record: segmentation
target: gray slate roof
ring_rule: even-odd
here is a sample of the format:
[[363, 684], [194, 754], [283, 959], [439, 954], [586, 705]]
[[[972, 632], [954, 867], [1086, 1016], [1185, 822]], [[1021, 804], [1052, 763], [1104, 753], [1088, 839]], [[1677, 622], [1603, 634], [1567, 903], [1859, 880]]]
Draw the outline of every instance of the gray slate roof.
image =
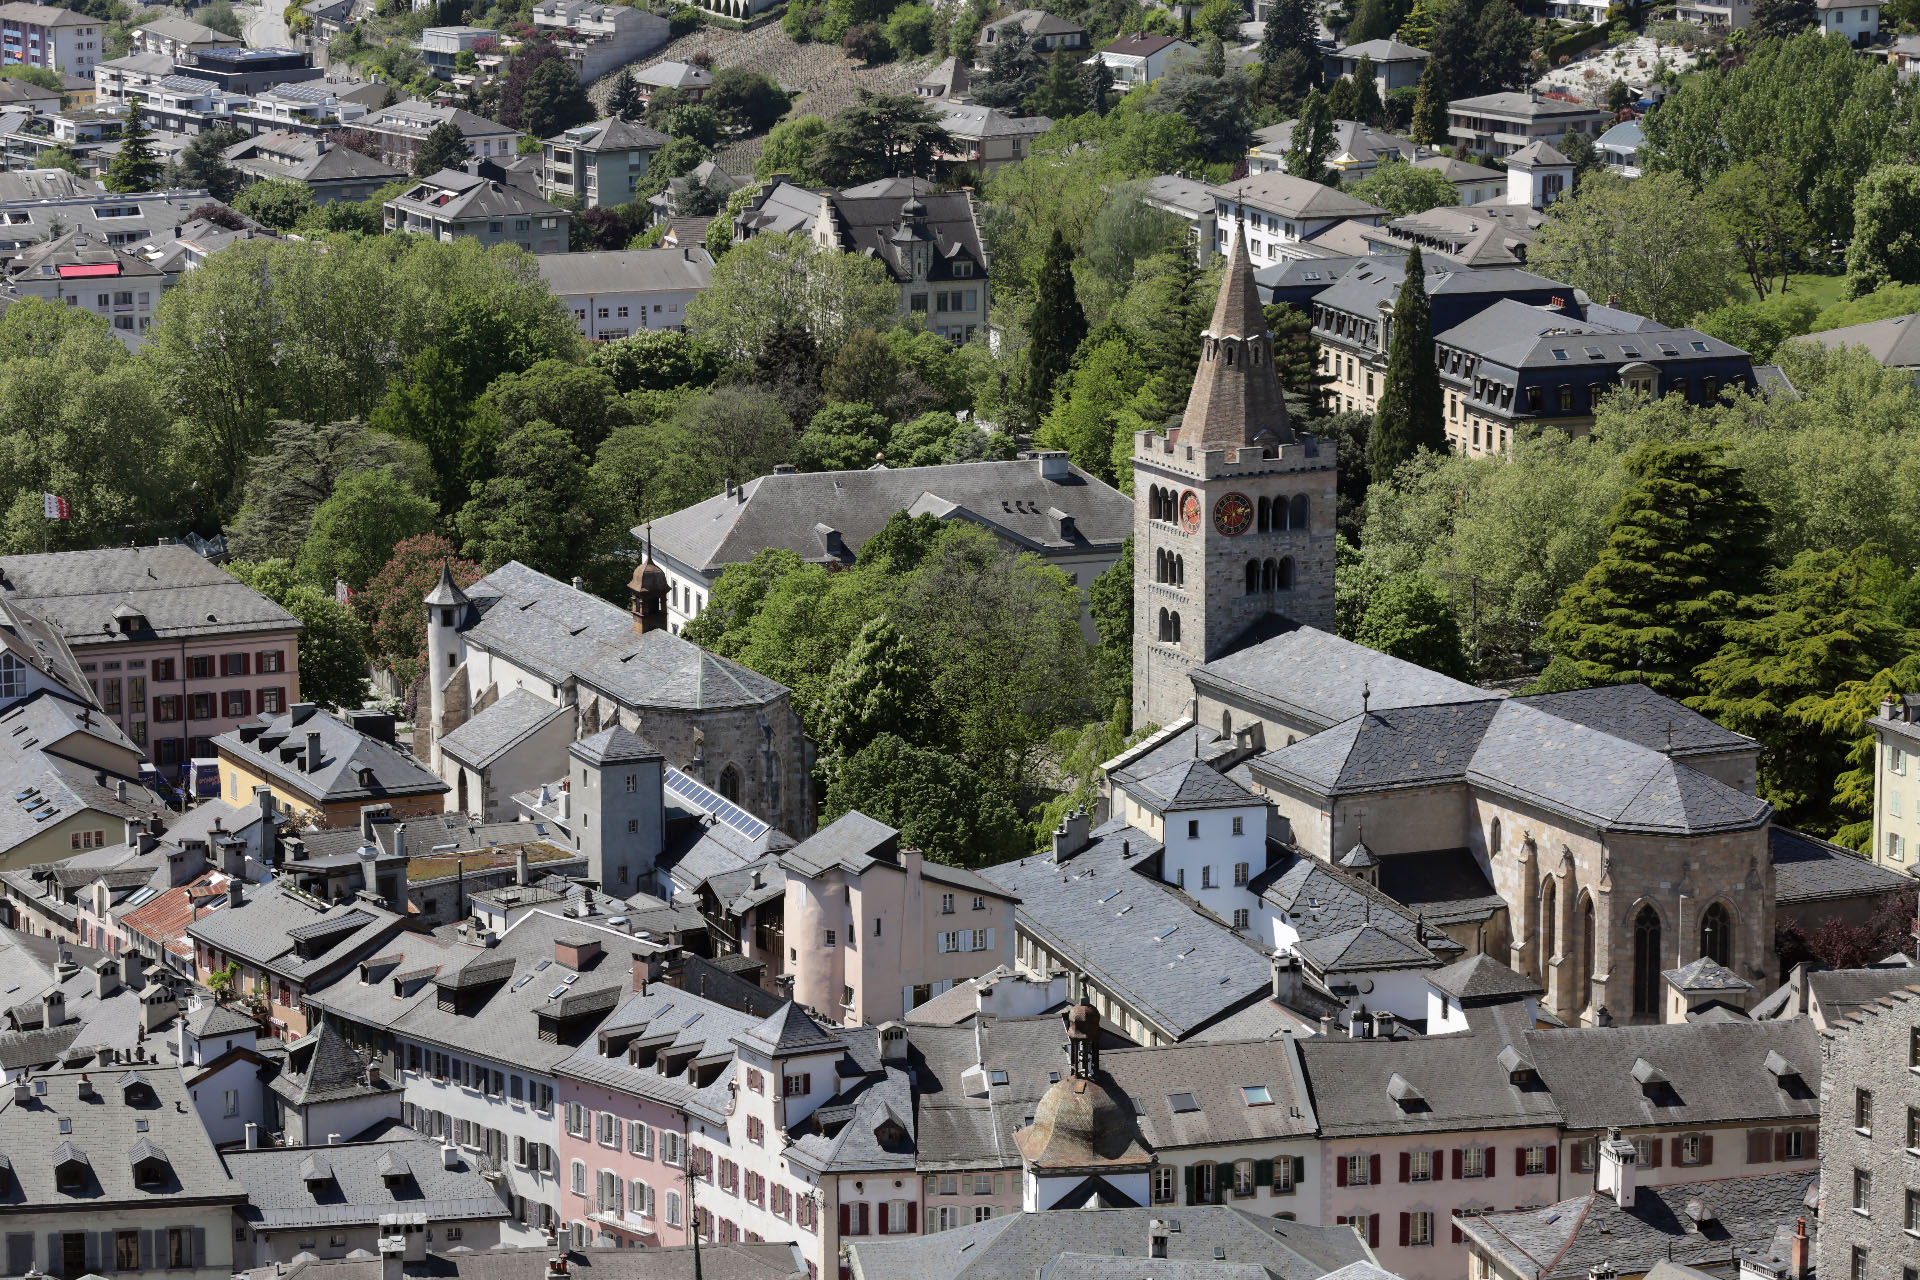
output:
[[576, 252], [538, 255], [537, 265], [541, 275], [555, 295], [604, 294], [622, 292], [679, 291], [701, 291], [708, 287], [714, 260], [704, 247]]
[[280, 1073], [268, 1085], [274, 1092], [297, 1107], [356, 1098], [385, 1096], [394, 1092], [392, 1084], [383, 1078], [378, 1084], [369, 1084], [366, 1078], [366, 1062], [331, 1022], [323, 1021], [316, 1030], [287, 1046], [286, 1060]]
[[[165, 806], [158, 796], [142, 787], [129, 786], [127, 801], [120, 800], [116, 788], [99, 783], [96, 770], [45, 752], [33, 752], [14, 764], [0, 767], [0, 851], [12, 849], [46, 828], [48, 824], [85, 811], [107, 815], [107, 830], [123, 825], [125, 818], [140, 816]], [[24, 801], [12, 798], [30, 790], [36, 793]], [[44, 796], [51, 806], [33, 804]]]
[[[653, 522], [655, 552], [684, 570], [711, 575], [728, 564], [747, 562], [764, 549], [781, 548], [817, 563], [845, 563], [898, 511], [976, 523], [1016, 547], [1039, 553], [1115, 549], [1132, 531], [1132, 502], [1116, 489], [1073, 466], [1062, 481], [1043, 479], [1034, 460], [910, 468], [770, 475], [746, 482], [733, 497], [718, 495]], [[837, 531], [845, 555], [831, 549], [820, 530]], [[1055, 512], [1071, 518], [1072, 533], [1063, 533]]]
[[1361, 712], [1363, 686], [1371, 686], [1369, 708], [1377, 709], [1482, 699], [1487, 696], [1483, 690], [1310, 627], [1302, 627], [1195, 668], [1191, 677], [1195, 685], [1274, 707], [1286, 717], [1322, 729], [1347, 720]]
[[[491, 1183], [464, 1157], [456, 1157], [457, 1168], [446, 1169], [439, 1141], [422, 1137], [381, 1141], [339, 1143], [316, 1148], [263, 1148], [228, 1151], [224, 1158], [228, 1172], [246, 1187], [248, 1202], [239, 1215], [258, 1230], [376, 1225], [385, 1213], [423, 1214], [430, 1225], [506, 1218], [508, 1210]], [[323, 1157], [324, 1186], [310, 1189], [302, 1176], [308, 1159]], [[397, 1186], [388, 1184], [389, 1173], [402, 1173]]]
[[1725, 728], [1700, 713], [1641, 684], [1628, 683], [1557, 693], [1518, 697], [1513, 701], [1677, 758], [1757, 751], [1758, 745], [1753, 739]]
[[1663, 971], [1663, 976], [1669, 984], [1684, 992], [1731, 991], [1752, 990], [1752, 985], [1724, 966], [1704, 956], [1678, 968]]
[[1224, 924], [1196, 910], [1191, 898], [1135, 868], [1161, 851], [1161, 844], [1146, 833], [1114, 820], [1096, 830], [1092, 843], [1061, 865], [1038, 855], [984, 869], [984, 876], [1020, 898], [1018, 918], [1055, 957], [1092, 975], [1138, 1014], [1177, 1040], [1266, 990], [1269, 982], [1265, 951]]
[[[1311, 1137], [1315, 1131], [1315, 1110], [1291, 1040], [1182, 1044], [1102, 1053], [1101, 1064], [1114, 1092], [1131, 1099], [1144, 1139], [1167, 1162], [1169, 1149]], [[1243, 1088], [1265, 1086], [1271, 1103], [1249, 1104]], [[1189, 1095], [1198, 1108], [1175, 1110], [1175, 1094]]]
[[[227, 1174], [177, 1073], [170, 1069], [141, 1072], [145, 1090], [121, 1087], [127, 1072], [95, 1067], [90, 1072], [60, 1071], [37, 1076], [29, 1102], [16, 1102], [10, 1088], [0, 1100], [0, 1151], [12, 1164], [7, 1208], [14, 1213], [40, 1208], [97, 1212], [113, 1206], [242, 1205], [246, 1191]], [[64, 1143], [85, 1156], [89, 1188], [78, 1196], [56, 1190], [54, 1161], [46, 1156]], [[132, 1148], [143, 1140], [165, 1152], [166, 1174], [156, 1187], [140, 1187], [133, 1181]], [[97, 1101], [82, 1101], [78, 1095], [82, 1074], [89, 1075]], [[59, 1124], [62, 1119], [71, 1121], [71, 1132], [62, 1134]]]
[[[680, 989], [654, 985], [647, 994], [632, 994], [601, 1026], [596, 1036], [556, 1065], [555, 1074], [673, 1107], [680, 1106], [700, 1091], [691, 1066], [733, 1059], [733, 1040], [759, 1023], [761, 1019]], [[638, 1040], [652, 1053], [653, 1060], [644, 1066], [632, 1066], [627, 1059], [627, 1048]]]
[[1907, 315], [1812, 333], [1788, 339], [1789, 343], [1820, 346], [1836, 351], [1862, 346], [1882, 365], [1891, 368], [1920, 368], [1920, 315]]
[[1145, 1259], [1151, 1218], [1177, 1218], [1181, 1229], [1168, 1235], [1169, 1260], [1214, 1262], [1217, 1247], [1228, 1263], [1258, 1265], [1281, 1280], [1312, 1280], [1368, 1256], [1356, 1233], [1347, 1226], [1323, 1227], [1262, 1217], [1223, 1206], [1186, 1206], [1171, 1214], [1165, 1207], [1130, 1209], [1088, 1209], [1009, 1214], [944, 1232], [915, 1237], [849, 1239], [848, 1250], [855, 1280], [894, 1280], [905, 1275], [920, 1280], [1028, 1280], [1063, 1253]]
[[1208, 187], [1214, 198], [1258, 208], [1292, 218], [1316, 220], [1378, 217], [1383, 212], [1379, 207], [1318, 183], [1278, 171], [1250, 175], [1229, 184]]
[[8, 600], [21, 600], [57, 625], [72, 645], [83, 648], [110, 647], [127, 641], [116, 622], [114, 610], [129, 603], [143, 616], [148, 628], [135, 634], [141, 639], [174, 639], [221, 633], [278, 630], [297, 632], [301, 625], [290, 613], [183, 544], [171, 544], [0, 557], [0, 588]]
[[[631, 1249], [611, 1246], [564, 1249], [543, 1245], [520, 1248], [498, 1247], [480, 1252], [466, 1251], [428, 1252], [423, 1262], [407, 1263], [407, 1275], [445, 1280], [525, 1280], [541, 1273], [555, 1255], [565, 1258], [570, 1274], [588, 1280], [695, 1280], [693, 1249], [685, 1247]], [[700, 1250], [701, 1274], [708, 1280], [802, 1280], [808, 1272], [791, 1245], [784, 1243], [703, 1244]], [[376, 1257], [317, 1260], [310, 1253], [299, 1255], [305, 1259], [238, 1273], [253, 1280], [382, 1280], [382, 1260]]]
[[634, 708], [711, 709], [764, 706], [786, 696], [785, 687], [663, 629], [636, 636], [628, 611], [515, 562], [499, 567], [466, 589], [482, 616], [466, 633], [468, 643], [499, 654], [558, 683], [573, 678]]
[[[446, 782], [398, 746], [373, 738], [311, 704], [297, 704], [283, 715], [259, 717], [258, 723], [217, 736], [215, 746], [293, 793], [312, 797], [318, 804], [442, 794], [450, 789]], [[318, 734], [322, 757], [316, 766], [302, 767], [312, 734]]]
[[[274, 883], [246, 886], [242, 904], [203, 915], [188, 926], [187, 935], [248, 964], [297, 982], [326, 976], [382, 945], [402, 928], [404, 917], [361, 900], [332, 907]], [[324, 944], [314, 943], [311, 958], [302, 958], [295, 943], [316, 928], [324, 930]]]
[[879, 862], [898, 864], [898, 831], [856, 810], [850, 810], [780, 856], [781, 864], [787, 871], [817, 877], [836, 867], [857, 875]]
[[1770, 852], [1774, 869], [1776, 902], [1785, 905], [1893, 893], [1912, 886], [1912, 878], [1871, 861], [1853, 850], [1774, 823], [1768, 830]]
[[[1791, 1120], [1818, 1122], [1822, 1062], [1819, 1036], [1810, 1019], [1763, 1022], [1689, 1023], [1623, 1027], [1538, 1030], [1526, 1034], [1527, 1054], [1564, 1112], [1567, 1129], [1576, 1130]], [[1644, 1058], [1666, 1076], [1671, 1091], [1650, 1098], [1633, 1075], [1634, 1064]], [[1768, 1053], [1778, 1053], [1799, 1075], [1784, 1081], [1766, 1068]]]
[[461, 762], [477, 769], [486, 768], [540, 729], [572, 710], [550, 702], [523, 688], [515, 688], [440, 738], [442, 748]]
[[1504, 1000], [1522, 996], [1544, 994], [1544, 989], [1537, 981], [1519, 973], [1484, 953], [1476, 954], [1428, 974], [1427, 980], [1430, 984], [1463, 1002], [1478, 1002], [1490, 1000]]
[[1194, 810], [1262, 805], [1262, 799], [1219, 772], [1204, 759], [1188, 758], [1132, 783], [1129, 789], [1140, 801], [1163, 814]]
[[[1591, 308], [1584, 322], [1504, 297], [1465, 321], [1435, 335], [1435, 343], [1475, 354], [1486, 363], [1510, 370], [1534, 367], [1601, 368], [1640, 361], [1719, 359], [1743, 355], [1737, 347], [1696, 329], [1656, 327], [1625, 331], [1595, 320]], [[1673, 350], [1663, 352], [1662, 343]]]

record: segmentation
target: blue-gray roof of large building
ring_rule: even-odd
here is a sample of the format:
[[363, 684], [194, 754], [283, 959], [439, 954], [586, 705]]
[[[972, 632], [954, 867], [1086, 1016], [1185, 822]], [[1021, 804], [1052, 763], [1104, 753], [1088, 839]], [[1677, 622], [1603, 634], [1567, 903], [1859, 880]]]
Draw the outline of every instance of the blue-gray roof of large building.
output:
[[1483, 699], [1488, 696], [1483, 690], [1317, 629], [1304, 626], [1195, 668], [1191, 677], [1194, 684], [1269, 705], [1318, 731], [1358, 715], [1363, 707], [1386, 708]]
[[1775, 823], [1769, 829], [1769, 844], [1775, 875], [1776, 902], [1783, 905], [1897, 893], [1913, 886], [1913, 878], [1876, 863], [1855, 851]]
[[[274, 883], [246, 886], [242, 903], [203, 915], [187, 927], [188, 936], [246, 964], [295, 981], [323, 977], [361, 957], [403, 929], [404, 918], [363, 900], [339, 905], [327, 904]], [[311, 957], [303, 958], [296, 947], [298, 937], [317, 926], [327, 931]]]
[[880, 861], [898, 866], [898, 831], [856, 810], [852, 810], [837, 818], [812, 835], [781, 855], [781, 865], [791, 872], [815, 877], [836, 868], [858, 875]]
[[463, 763], [475, 768], [485, 768], [542, 728], [570, 710], [543, 699], [523, 688], [515, 688], [440, 738], [441, 748]]
[[1697, 360], [1745, 356], [1741, 349], [1696, 329], [1659, 327], [1627, 332], [1596, 322], [1590, 309], [1587, 321], [1574, 320], [1560, 313], [1503, 298], [1461, 323], [1435, 335], [1435, 344], [1471, 353], [1487, 363], [1512, 370], [1546, 367], [1573, 371], [1583, 367], [1607, 367], [1643, 361]]
[[[440, 1142], [426, 1137], [405, 1137], [392, 1140], [338, 1143], [317, 1148], [277, 1147], [227, 1151], [224, 1158], [228, 1172], [246, 1188], [248, 1202], [239, 1215], [257, 1230], [378, 1225], [384, 1214], [420, 1214], [430, 1225], [506, 1218], [508, 1209], [493, 1186], [465, 1156], [455, 1155], [456, 1167], [448, 1169]], [[314, 1188], [305, 1179], [307, 1161], [317, 1156], [325, 1159], [311, 1170], [322, 1184]]]
[[1677, 758], [1757, 750], [1759, 745], [1752, 739], [1724, 727], [1688, 707], [1639, 683], [1627, 683], [1556, 693], [1516, 697], [1514, 701]]
[[[0, 587], [8, 600], [19, 600], [57, 625], [71, 645], [90, 649], [145, 640], [185, 638], [238, 632], [299, 631], [302, 625], [291, 613], [183, 544], [168, 544], [0, 557]], [[114, 611], [129, 604], [142, 620], [131, 635], [123, 631]]]
[[[217, 736], [215, 745], [261, 776], [292, 793], [322, 804], [441, 794], [449, 790], [449, 784], [397, 745], [369, 736], [315, 705], [303, 703], [278, 716], [262, 715], [257, 722]], [[309, 744], [317, 734], [320, 753], [318, 762], [307, 759]]]

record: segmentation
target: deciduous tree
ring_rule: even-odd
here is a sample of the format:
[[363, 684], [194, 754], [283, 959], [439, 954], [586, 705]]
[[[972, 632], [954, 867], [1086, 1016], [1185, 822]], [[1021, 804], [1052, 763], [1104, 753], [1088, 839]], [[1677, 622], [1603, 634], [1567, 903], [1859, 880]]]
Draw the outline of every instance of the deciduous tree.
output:
[[1584, 289], [1592, 298], [1615, 298], [1619, 307], [1675, 326], [1738, 295], [1738, 266], [1732, 238], [1712, 203], [1698, 195], [1684, 176], [1657, 172], [1631, 181], [1598, 171], [1582, 180], [1574, 197], [1557, 204], [1554, 217], [1546, 220], [1528, 257], [1530, 270]]
[[402, 689], [410, 687], [426, 669], [426, 609], [423, 601], [440, 580], [444, 564], [459, 587], [469, 587], [483, 575], [478, 565], [459, 556], [450, 541], [436, 534], [426, 534], [397, 543], [387, 564], [369, 581], [367, 589], [352, 596], [353, 608], [369, 636], [368, 653], [374, 662], [391, 672]]
[[[239, 579], [292, 614], [303, 624], [297, 647], [301, 697], [322, 706], [349, 709], [363, 706], [371, 692], [367, 676], [368, 655], [362, 641], [362, 626], [352, 609], [338, 602], [330, 591], [322, 591], [302, 580], [284, 558], [256, 562], [231, 562], [225, 567]], [[424, 648], [424, 588], [413, 609], [413, 624], [418, 643]]]

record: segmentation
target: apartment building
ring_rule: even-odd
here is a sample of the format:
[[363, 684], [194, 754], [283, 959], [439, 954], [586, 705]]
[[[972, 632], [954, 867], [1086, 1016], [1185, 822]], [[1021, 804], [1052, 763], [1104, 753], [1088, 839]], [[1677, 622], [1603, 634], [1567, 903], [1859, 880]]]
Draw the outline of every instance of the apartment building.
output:
[[1557, 143], [1567, 132], [1596, 136], [1612, 123], [1612, 114], [1603, 107], [1532, 92], [1501, 92], [1448, 102], [1448, 135], [1477, 154], [1502, 157], [1514, 154], [1534, 142]]
[[1818, 1262], [1824, 1275], [1902, 1280], [1917, 1269], [1916, 1237], [1920, 1237], [1920, 1182], [1914, 1175], [1915, 1150], [1920, 1148], [1920, 982], [1896, 988], [1868, 1003], [1841, 1024], [1829, 1027], [1819, 1040], [1825, 1066], [1820, 1085], [1820, 1176], [1825, 1210], [1820, 1219]]
[[648, 10], [627, 5], [587, 3], [582, 0], [544, 0], [532, 9], [532, 26], [555, 43], [573, 65], [582, 83], [587, 83], [640, 58], [668, 42], [670, 31], [668, 19]]
[[429, 236], [445, 241], [461, 238], [478, 239], [483, 245], [514, 244], [529, 252], [541, 254], [567, 253], [571, 213], [506, 183], [472, 173], [442, 169], [383, 204], [385, 230]]
[[88, 76], [93, 66], [104, 58], [105, 26], [99, 19], [58, 7], [10, 0], [0, 6], [0, 64], [24, 64], [66, 74]]
[[5, 277], [8, 288], [17, 296], [42, 298], [99, 315], [117, 339], [136, 351], [144, 344], [164, 282], [164, 273], [138, 256], [102, 242], [83, 231], [74, 231], [23, 250], [8, 266]]
[[714, 260], [704, 247], [575, 252], [540, 256], [538, 264], [541, 276], [578, 324], [583, 337], [597, 341], [616, 341], [646, 330], [685, 329], [687, 307], [708, 285]]
[[624, 204], [632, 200], [641, 179], [647, 174], [652, 158], [669, 142], [667, 136], [645, 126], [614, 117], [578, 126], [546, 140], [543, 146], [542, 190], [548, 197], [577, 197], [586, 208]]
[[1875, 737], [1875, 754], [1872, 858], [1881, 865], [1911, 876], [1920, 865], [1920, 722], [1916, 722], [1915, 711], [1920, 705], [1920, 695], [1888, 696], [1868, 723]]
[[268, 712], [215, 740], [222, 793], [234, 804], [264, 787], [302, 825], [349, 828], [360, 821], [363, 807], [380, 803], [395, 818], [440, 814], [449, 785], [396, 744], [392, 715], [355, 712], [346, 721], [310, 703], [300, 702], [278, 715]]
[[1341, 222], [1352, 221], [1361, 226], [1377, 225], [1384, 212], [1378, 207], [1327, 186], [1277, 170], [1268, 170], [1207, 190], [1215, 202], [1214, 252], [1223, 257], [1229, 256], [1238, 237], [1244, 233], [1249, 258], [1257, 268], [1289, 256], [1283, 246], [1291, 242], [1313, 239]]

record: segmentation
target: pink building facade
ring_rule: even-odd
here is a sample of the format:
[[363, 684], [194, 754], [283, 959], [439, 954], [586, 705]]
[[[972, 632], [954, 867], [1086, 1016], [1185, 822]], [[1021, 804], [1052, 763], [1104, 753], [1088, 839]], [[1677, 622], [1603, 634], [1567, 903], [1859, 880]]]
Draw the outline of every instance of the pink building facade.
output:
[[685, 1118], [677, 1109], [631, 1092], [570, 1078], [560, 1075], [557, 1162], [562, 1174], [562, 1218], [576, 1226], [576, 1243], [638, 1247], [668, 1247], [687, 1244]]

